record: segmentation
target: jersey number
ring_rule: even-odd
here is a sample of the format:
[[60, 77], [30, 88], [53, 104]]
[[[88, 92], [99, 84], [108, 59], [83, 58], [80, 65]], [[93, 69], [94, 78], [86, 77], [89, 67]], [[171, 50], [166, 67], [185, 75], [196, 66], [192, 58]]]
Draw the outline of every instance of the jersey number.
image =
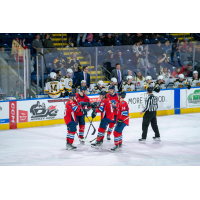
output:
[[57, 91], [57, 83], [55, 86], [54, 84], [54, 88], [52, 84], [51, 86], [51, 91]]
[[67, 108], [65, 108], [64, 114], [64, 118], [66, 116]]

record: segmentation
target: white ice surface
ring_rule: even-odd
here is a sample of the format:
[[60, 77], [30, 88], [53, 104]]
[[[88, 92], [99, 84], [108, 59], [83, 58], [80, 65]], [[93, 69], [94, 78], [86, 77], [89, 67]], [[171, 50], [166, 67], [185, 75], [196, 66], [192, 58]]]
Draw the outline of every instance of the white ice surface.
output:
[[[127, 165], [136, 166], [186, 166], [193, 165], [200, 166], [200, 113], [196, 114], [173, 115], [167, 116], [158, 116], [158, 124], [161, 136], [161, 142], [155, 142], [151, 139], [154, 135], [151, 126], [149, 130], [146, 143], [144, 144], [139, 143], [138, 140], [141, 136], [142, 118], [138, 118], [130, 119], [130, 126], [126, 127], [123, 132], [123, 147], [121, 151], [113, 153], [109, 151], [114, 145], [114, 141], [113, 134], [110, 142], [106, 141], [106, 137], [104, 140], [103, 150], [99, 150], [91, 148], [89, 142], [84, 145], [80, 145], [76, 135], [75, 138], [74, 145], [77, 146], [77, 151], [65, 151], [66, 131], [66, 125], [59, 125], [21, 129], [0, 131], [0, 165], [3, 166], [17, 165], [24, 166], [50, 166], [54, 165], [79, 166], [123, 166]], [[95, 136], [89, 134], [87, 139], [92, 140], [97, 134], [99, 122], [94, 122], [94, 124], [97, 129]], [[86, 132], [89, 125], [87, 122], [86, 127]]]

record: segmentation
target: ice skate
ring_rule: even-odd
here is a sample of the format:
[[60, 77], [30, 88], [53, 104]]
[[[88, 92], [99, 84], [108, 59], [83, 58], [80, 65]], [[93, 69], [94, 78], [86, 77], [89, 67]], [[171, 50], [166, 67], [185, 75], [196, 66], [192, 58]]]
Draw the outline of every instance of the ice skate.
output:
[[141, 139], [143, 138], [139, 139], [139, 142], [141, 142], [145, 143], [146, 139]]
[[156, 141], [161, 141], [160, 138], [161, 137], [153, 137], [153, 140]]
[[66, 146], [66, 150], [70, 150], [68, 151], [73, 150], [74, 151], [78, 148], [69, 143], [67, 143]]
[[118, 145], [121, 150], [122, 147], [122, 143]]
[[119, 145], [115, 145], [111, 150], [111, 152], [115, 152], [120, 150]]
[[85, 145], [85, 141], [84, 137], [80, 138], [79, 137], [80, 144]]
[[91, 147], [94, 148], [98, 149], [102, 147], [101, 146], [100, 141], [96, 141], [95, 143], [91, 144]]
[[109, 134], [107, 134], [107, 140], [110, 141], [111, 139]]

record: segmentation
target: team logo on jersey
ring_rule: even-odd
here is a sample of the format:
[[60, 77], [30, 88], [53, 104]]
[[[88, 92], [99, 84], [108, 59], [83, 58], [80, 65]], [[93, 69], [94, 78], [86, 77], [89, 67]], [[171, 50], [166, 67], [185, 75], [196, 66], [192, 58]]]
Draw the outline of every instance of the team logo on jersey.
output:
[[70, 80], [68, 83], [68, 84], [71, 88], [72, 83]]
[[115, 100], [111, 100], [112, 105], [113, 104], [116, 104], [116, 101]]
[[140, 82], [137, 82], [137, 86], [140, 86]]
[[30, 111], [31, 115], [32, 113], [31, 120], [38, 120], [43, 118], [50, 119], [54, 119], [57, 114], [59, 110], [55, 108], [58, 106], [56, 105], [52, 105], [47, 108], [45, 104], [45, 103], [40, 104], [40, 101], [37, 101], [37, 104], [32, 105], [30, 109]]

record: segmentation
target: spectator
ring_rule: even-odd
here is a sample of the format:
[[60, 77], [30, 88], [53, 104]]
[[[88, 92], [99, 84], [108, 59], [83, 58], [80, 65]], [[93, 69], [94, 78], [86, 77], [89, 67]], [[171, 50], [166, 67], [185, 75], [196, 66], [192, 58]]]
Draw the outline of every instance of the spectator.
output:
[[173, 61], [174, 55], [175, 52], [178, 60], [178, 62], [179, 66], [182, 67], [182, 65], [180, 61], [180, 56], [179, 43], [179, 39], [175, 39], [173, 44], [172, 45], [171, 57], [171, 61], [175, 64], [174, 59]]
[[40, 39], [40, 35], [41, 34], [37, 33], [35, 34], [35, 38], [32, 42], [32, 48], [34, 49], [34, 53], [38, 52], [36, 51], [41, 49], [42, 47], [43, 49], [42, 41]]
[[196, 69], [200, 69], [200, 46], [197, 46], [197, 48], [195, 52], [195, 61], [197, 62]]
[[111, 80], [113, 77], [117, 79], [118, 85], [118, 90], [121, 91], [122, 90], [122, 86], [124, 78], [123, 70], [120, 69], [120, 65], [118, 62], [116, 65], [116, 69], [112, 70], [110, 78]]
[[178, 78], [178, 75], [181, 74], [182, 74], [181, 67], [176, 67], [175, 71], [172, 72], [172, 77], [174, 78]]
[[116, 62], [120, 64], [121, 65], [125, 64], [124, 63], [124, 60], [122, 56], [122, 52], [120, 51], [118, 51], [118, 55], [116, 59]]
[[132, 67], [137, 67], [135, 68], [140, 69], [144, 67], [145, 65], [144, 60], [139, 54], [139, 52], [136, 52], [133, 56], [132, 63], [133, 61], [134, 66]]
[[31, 72], [31, 73], [34, 72], [35, 59], [32, 55], [32, 59], [30, 60]]
[[63, 68], [66, 67], [66, 63], [64, 59], [62, 58], [62, 54], [59, 54], [57, 58], [57, 59], [54, 60], [54, 68], [57, 69]]
[[127, 81], [127, 76], [128, 76], [133, 76], [132, 71], [131, 70], [127, 70], [127, 74], [128, 75], [124, 77], [124, 81], [126, 82]]
[[184, 44], [182, 45], [181, 50], [183, 52], [187, 52], [189, 47], [193, 47], [193, 44], [189, 42], [188, 43], [189, 39], [187, 38], [184, 39]]
[[5, 49], [2, 45], [0, 48], [0, 57], [6, 61], [7, 63], [9, 60], [9, 56], [5, 51]]
[[104, 46], [114, 46], [115, 45], [115, 41], [114, 36], [113, 38], [111, 33], [109, 33], [108, 33], [106, 38], [105, 36], [103, 43], [104, 41]]
[[155, 37], [155, 39], [160, 39], [165, 37], [159, 33], [157, 33]]
[[165, 53], [163, 58], [160, 54], [158, 57], [157, 63], [155, 64], [156, 70], [156, 75], [157, 77], [160, 73], [160, 65], [162, 65], [164, 61], [167, 57], [166, 58], [166, 54]]
[[[78, 72], [79, 70], [78, 71], [77, 64], [79, 66], [80, 66], [80, 62], [78, 58], [77, 60], [77, 56], [76, 53], [73, 53], [71, 59], [69, 63], [69, 67], [72, 68], [73, 72]], [[76, 63], [77, 65], [75, 65]]]
[[83, 72], [79, 72], [76, 83], [78, 87], [79, 86], [81, 85], [81, 81], [84, 80], [86, 81], [88, 89], [90, 86], [90, 75], [88, 74], [88, 70], [89, 70], [88, 66], [83, 66]]
[[88, 42], [92, 42], [93, 40], [93, 34], [92, 33], [88, 33], [86, 39]]
[[188, 62], [190, 63], [188, 64], [186, 70], [185, 68], [184, 76], [187, 77], [193, 77], [193, 66], [192, 62]]
[[171, 46], [169, 41], [168, 39], [165, 43], [164, 49], [164, 53], [169, 54], [171, 49]]
[[[115, 69], [114, 63], [116, 63], [116, 61], [114, 57], [114, 54], [113, 53], [109, 54], [108, 60], [107, 58], [104, 63], [104, 67], [111, 73], [113, 69]], [[110, 75], [105, 69], [105, 74], [109, 79]]]
[[105, 37], [103, 33], [96, 33], [92, 34], [94, 35], [94, 40], [97, 42], [103, 42], [103, 41]]
[[135, 76], [135, 81], [145, 81], [145, 77], [142, 76], [142, 72], [140, 71], [138, 71], [137, 76], [136, 78]]
[[153, 49], [153, 51], [154, 55], [158, 57], [159, 56], [163, 56], [164, 52], [163, 47], [162, 49], [161, 43], [162, 42], [158, 41], [155, 43], [157, 44], [152, 47]]
[[133, 49], [133, 53], [134, 53], [138, 52], [141, 56], [143, 49], [142, 43], [143, 41], [141, 38], [137, 44], [134, 44]]
[[170, 78], [171, 76], [171, 72], [169, 68], [168, 70], [168, 68], [164, 66], [161, 70], [160, 75], [161, 75], [165, 78]]
[[[25, 37], [22, 41], [21, 39], [19, 43], [24, 49], [25, 49], [29, 48], [25, 45]], [[18, 41], [20, 40], [18, 38], [17, 37]]]
[[86, 42], [85, 41], [87, 34], [88, 33], [79, 33], [77, 39], [77, 44], [79, 47], [80, 39], [81, 38], [82, 38], [82, 42]]
[[133, 45], [133, 39], [131, 35], [129, 34], [131, 33], [125, 33], [127, 34], [123, 35], [122, 40], [122, 44], [125, 45]]
[[192, 47], [189, 47], [187, 53], [187, 58], [189, 62], [191, 61], [192, 63], [193, 59], [193, 51]]
[[133, 37], [133, 44], [138, 43], [140, 40], [144, 41], [144, 37], [142, 33], [137, 33], [137, 35]]
[[42, 92], [42, 88], [41, 88], [35, 84], [35, 83], [32, 79], [31, 82], [31, 89], [33, 89], [36, 94], [41, 94]]
[[45, 36], [45, 38], [43, 42], [44, 48], [54, 48], [54, 46], [52, 40], [50, 39], [50, 35], [49, 34], [45, 34], [44, 38]]
[[55, 71], [56, 73], [56, 81], [60, 81], [62, 75], [61, 70], [57, 70]]

